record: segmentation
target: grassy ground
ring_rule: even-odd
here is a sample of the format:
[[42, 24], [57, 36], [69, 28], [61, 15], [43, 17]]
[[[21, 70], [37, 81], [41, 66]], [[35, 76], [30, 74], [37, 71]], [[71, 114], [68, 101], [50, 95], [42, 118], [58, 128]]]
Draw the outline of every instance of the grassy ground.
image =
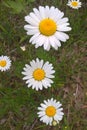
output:
[[[74, 10], [66, 6], [67, 0], [62, 0], [58, 2], [58, 0], [35, 0], [37, 1], [31, 0], [24, 0], [22, 4], [16, 2], [16, 6], [14, 7], [10, 5], [7, 8], [8, 4], [6, 3], [2, 3], [6, 0], [1, 0], [0, 3], [0, 55], [5, 55], [9, 56], [12, 61], [12, 65], [10, 70], [6, 72], [0, 72], [0, 130], [86, 130], [87, 126], [87, 119], [86, 121], [87, 113], [87, 55], [86, 51], [87, 47], [87, 3], [83, 0], [82, 8], [78, 10]], [[24, 21], [24, 16], [28, 14], [32, 9], [34, 7], [38, 7], [38, 5], [53, 5], [57, 7], [61, 10], [65, 12], [65, 16], [69, 17], [72, 30], [68, 33], [70, 38], [67, 42], [62, 44], [58, 51], [52, 49], [48, 52], [44, 51], [42, 47], [37, 49], [31, 44], [29, 44], [29, 38], [26, 34], [23, 27], [26, 23]], [[55, 80], [54, 78], [54, 83], [51, 88], [45, 89], [42, 91], [36, 91], [28, 88], [22, 78], [21, 72], [25, 64], [32, 60], [36, 58], [37, 56], [45, 61], [49, 60], [53, 65], [56, 71]], [[53, 97], [58, 100], [63, 104], [64, 112], [64, 117], [62, 121], [56, 127], [51, 127], [47, 126], [40, 122], [37, 116], [37, 108], [41, 102], [45, 99], [49, 99], [49, 98]], [[26, 47], [26, 51], [23, 52], [19, 47], [23, 45], [27, 46]], [[20, 6], [17, 7], [18, 3]]]

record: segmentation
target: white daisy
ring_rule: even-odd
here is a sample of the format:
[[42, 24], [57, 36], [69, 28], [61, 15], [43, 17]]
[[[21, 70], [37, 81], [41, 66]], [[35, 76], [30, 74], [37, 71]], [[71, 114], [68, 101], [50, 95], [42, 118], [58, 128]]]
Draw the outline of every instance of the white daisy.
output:
[[77, 9], [81, 7], [82, 3], [78, 0], [69, 0], [67, 5], [74, 9]]
[[9, 57], [5, 56], [1, 55], [3, 56], [0, 56], [0, 69], [1, 71], [5, 71], [9, 69], [10, 69], [11, 63], [11, 61]]
[[42, 90], [44, 86], [45, 89], [46, 88], [51, 87], [51, 83], [52, 83], [54, 82], [50, 79], [55, 77], [54, 76], [53, 74], [56, 72], [53, 70], [53, 68], [52, 64], [51, 64], [47, 61], [45, 64], [43, 60], [39, 60], [37, 57], [36, 61], [34, 60], [31, 61], [29, 66], [27, 63], [23, 69], [24, 71], [23, 70], [22, 74], [25, 75], [23, 79], [23, 80], [27, 80], [26, 83], [27, 85], [28, 83], [28, 87], [32, 87], [32, 89], [33, 89], [40, 90], [38, 89]]
[[59, 123], [59, 121], [61, 121], [63, 117], [64, 113], [62, 112], [63, 108], [61, 108], [62, 104], [58, 101], [58, 102], [52, 98], [50, 99], [46, 100], [48, 101], [44, 100], [44, 103], [41, 103], [39, 108], [38, 106], [39, 113], [38, 111], [37, 115], [38, 113], [38, 117], [40, 117], [40, 121], [41, 121], [47, 124], [47, 125], [50, 124], [48, 125], [53, 125]]
[[35, 44], [35, 47], [38, 48], [39, 46], [43, 46], [45, 50], [49, 51], [51, 46], [55, 49], [57, 50], [59, 46], [60, 47], [61, 46], [61, 42], [59, 41], [66, 42], [68, 38], [69, 40], [69, 36], [64, 32], [70, 31], [71, 29], [71, 27], [69, 27], [68, 19], [69, 18], [65, 17], [63, 19], [64, 13], [62, 12], [57, 8], [56, 8], [53, 6], [49, 7], [49, 6], [42, 7], [44, 6], [39, 6], [39, 9], [34, 8], [33, 10], [34, 11], [29, 14], [30, 15], [25, 16], [25, 20], [28, 24], [24, 26], [24, 29], [27, 31], [27, 35], [34, 35], [30, 38], [30, 42], [33, 44]]

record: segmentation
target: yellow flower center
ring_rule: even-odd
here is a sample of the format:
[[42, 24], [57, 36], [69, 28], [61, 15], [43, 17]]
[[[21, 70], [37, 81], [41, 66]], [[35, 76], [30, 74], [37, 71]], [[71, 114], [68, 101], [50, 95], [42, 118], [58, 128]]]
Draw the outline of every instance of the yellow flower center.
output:
[[48, 106], [45, 111], [47, 116], [52, 117], [56, 114], [56, 110], [54, 106]]
[[0, 65], [1, 67], [5, 67], [6, 65], [6, 60], [0, 60]]
[[40, 68], [36, 69], [33, 73], [33, 75], [34, 79], [39, 81], [44, 79], [45, 77], [45, 73], [43, 69], [38, 69]]
[[56, 24], [52, 19], [48, 18], [44, 19], [40, 22], [39, 27], [40, 32], [44, 35], [46, 36], [50, 36], [54, 34], [55, 33], [57, 28]]
[[72, 2], [72, 6], [76, 7], [77, 5], [78, 7], [78, 2], [74, 1]]

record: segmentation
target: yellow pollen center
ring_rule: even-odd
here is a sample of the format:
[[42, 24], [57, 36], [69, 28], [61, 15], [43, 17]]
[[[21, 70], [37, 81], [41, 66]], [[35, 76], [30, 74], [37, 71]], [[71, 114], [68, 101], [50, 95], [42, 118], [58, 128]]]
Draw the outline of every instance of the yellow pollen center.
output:
[[56, 110], [54, 106], [48, 106], [45, 111], [47, 116], [52, 117], [56, 114]]
[[77, 5], [78, 7], [78, 2], [74, 1], [72, 2], [72, 6], [76, 7]]
[[43, 19], [40, 23], [39, 25], [39, 29], [42, 34], [46, 36], [50, 36], [54, 34], [55, 33], [57, 28], [56, 24], [52, 19], [46, 18], [47, 19]]
[[44, 79], [45, 77], [45, 73], [43, 69], [38, 69], [40, 68], [36, 69], [33, 73], [33, 75], [34, 79], [39, 81]]
[[6, 65], [6, 61], [4, 60], [0, 60], [0, 65], [1, 67], [5, 67]]

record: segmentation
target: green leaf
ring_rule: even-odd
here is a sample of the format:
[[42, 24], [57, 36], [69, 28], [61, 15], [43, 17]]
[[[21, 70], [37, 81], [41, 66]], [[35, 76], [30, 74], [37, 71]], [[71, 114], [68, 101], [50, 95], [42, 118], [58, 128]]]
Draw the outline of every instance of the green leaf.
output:
[[22, 1], [5, 1], [7, 2], [3, 2], [5, 6], [6, 6], [13, 9], [14, 13], [19, 13], [24, 9], [25, 5], [26, 4]]

